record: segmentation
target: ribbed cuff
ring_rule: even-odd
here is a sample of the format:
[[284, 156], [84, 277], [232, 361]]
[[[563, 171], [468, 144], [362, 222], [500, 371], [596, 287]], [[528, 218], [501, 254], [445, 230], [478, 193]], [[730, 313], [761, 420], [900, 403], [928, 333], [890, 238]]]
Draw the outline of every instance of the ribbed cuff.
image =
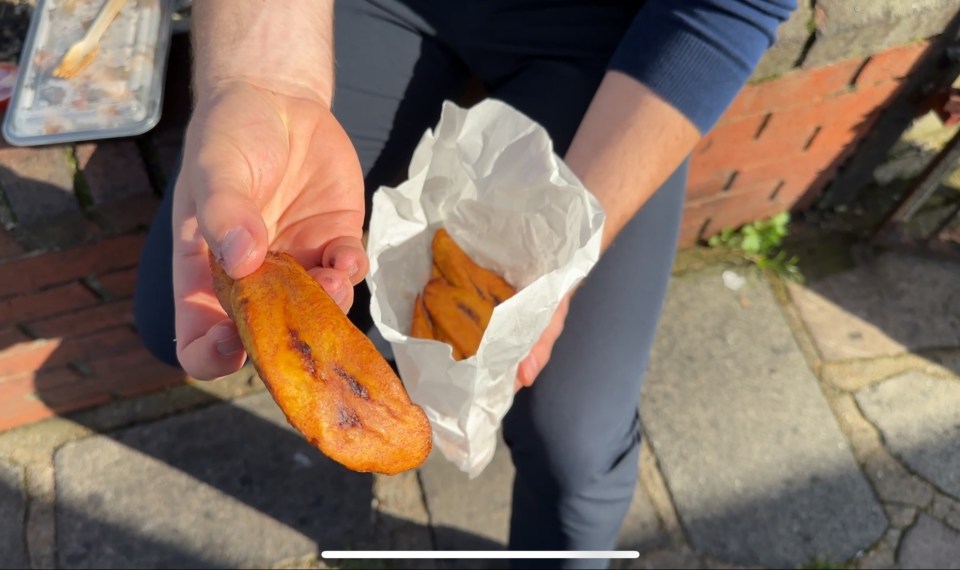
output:
[[711, 129], [745, 83], [762, 55], [770, 46], [780, 19], [764, 14], [761, 22], [751, 21], [741, 15], [718, 11], [712, 12], [703, 9], [703, 4], [723, 4], [723, 2], [684, 2], [651, 0], [638, 14], [609, 63], [609, 68], [626, 73], [644, 84], [690, 119], [702, 133]]

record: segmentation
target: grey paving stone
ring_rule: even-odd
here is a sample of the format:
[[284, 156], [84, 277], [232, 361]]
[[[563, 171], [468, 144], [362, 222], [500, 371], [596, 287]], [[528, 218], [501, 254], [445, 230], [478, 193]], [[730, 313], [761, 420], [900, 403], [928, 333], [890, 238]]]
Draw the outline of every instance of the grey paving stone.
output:
[[26, 550], [24, 531], [26, 500], [23, 484], [24, 472], [22, 467], [12, 464], [0, 460], [0, 568], [25, 568], [29, 566]]
[[[511, 494], [514, 471], [508, 450], [501, 439], [491, 462], [477, 478], [470, 479], [435, 450], [421, 468], [419, 472], [428, 511], [431, 519], [435, 548], [443, 550], [504, 550], [508, 541]], [[475, 560], [439, 561], [434, 567], [465, 569], [504, 569], [510, 565], [504, 560]]]
[[[511, 497], [514, 469], [506, 445], [500, 440], [493, 460], [480, 476], [471, 480], [436, 451], [419, 471], [438, 549], [453, 550], [499, 550], [505, 548], [508, 540]], [[638, 483], [619, 538], [618, 548], [645, 551], [664, 545], [667, 541], [649, 496]], [[484, 561], [477, 567], [504, 566], [503, 561]], [[472, 566], [462, 560], [456, 567]]]
[[692, 545], [700, 552], [724, 562], [791, 568], [820, 556], [833, 560], [848, 559], [877, 540], [884, 532], [887, 520], [854, 459], [767, 285], [751, 274], [738, 293], [724, 287], [718, 270], [673, 279], [641, 402], [641, 414], [647, 434]]
[[79, 212], [79, 204], [73, 191], [73, 176], [68, 164], [65, 149], [61, 145], [38, 148], [15, 148], [3, 149], [0, 153], [0, 185], [8, 200], [18, 223], [22, 225], [31, 225], [43, 219], [71, 212]]
[[864, 56], [916, 40], [934, 36], [942, 32], [945, 24], [958, 12], [955, 0], [817, 0], [816, 5], [818, 36], [804, 61], [804, 67], [814, 67], [857, 56]]
[[63, 447], [55, 456], [57, 500], [57, 536], [59, 565], [64, 568], [181, 568], [269, 566], [279, 561], [310, 555], [324, 549], [345, 549], [370, 542], [371, 523], [372, 477], [348, 471], [324, 457], [289, 428], [271, 397], [263, 392], [229, 404], [221, 404], [108, 435], [97, 436]]
[[369, 548], [376, 549], [407, 550], [429, 550], [433, 548], [433, 538], [425, 503], [417, 471], [409, 471], [395, 476], [375, 475], [374, 484], [375, 523], [376, 533]]
[[779, 26], [775, 43], [763, 56], [751, 76], [751, 80], [759, 80], [782, 74], [792, 69], [800, 59], [806, 44], [812, 32], [810, 21], [812, 17], [812, 8], [809, 2], [801, 2], [788, 20]]
[[[881, 20], [895, 21], [901, 18], [915, 17], [922, 12], [932, 12], [956, 10], [958, 5], [952, 0], [818, 0], [816, 4], [818, 10], [822, 12], [817, 19], [817, 29], [827, 34], [841, 30], [866, 28]], [[936, 35], [941, 29], [928, 35]]]
[[879, 499], [883, 502], [924, 508], [930, 505], [935, 495], [935, 490], [932, 485], [912, 473], [885, 448], [879, 448], [868, 453], [862, 458], [864, 471], [873, 483], [875, 491]]
[[792, 285], [790, 291], [796, 305], [824, 359], [828, 361], [875, 357], [913, 350], [960, 346], [960, 264], [952, 264], [895, 253], [886, 253], [851, 270], [833, 275], [806, 286]]
[[904, 536], [899, 553], [899, 567], [905, 570], [937, 568], [948, 570], [960, 569], [960, 533], [948, 528], [927, 515], [920, 515], [916, 523]]
[[[438, 453], [432, 455], [420, 471], [428, 507], [432, 519], [438, 549], [504, 549], [508, 540], [511, 493], [514, 471], [507, 448], [501, 440], [493, 460], [480, 476], [472, 481]], [[618, 544], [619, 548], [646, 550], [663, 545], [666, 540], [650, 498], [638, 484], [623, 526]]]
[[960, 501], [948, 497], [941, 494], [935, 496], [929, 513], [955, 529], [960, 530]]
[[103, 141], [96, 143], [81, 143], [76, 146], [77, 167], [81, 170], [90, 196], [96, 205], [114, 201], [135, 195], [152, 193], [152, 188], [140, 153], [134, 142], [127, 140], [119, 141]]
[[960, 438], [960, 417], [956, 414], [960, 406], [960, 382], [939, 379], [917, 371], [910, 371], [857, 392], [856, 398], [866, 417], [879, 428], [889, 449], [914, 471], [947, 493], [960, 498]]
[[877, 543], [873, 545], [869, 551], [858, 557], [857, 563], [855, 567], [859, 570], [889, 570], [897, 568], [896, 559], [896, 551], [902, 535], [902, 529], [890, 528], [882, 539]]
[[512, 487], [514, 471], [507, 447], [501, 440], [490, 463], [479, 476], [472, 480], [435, 450], [420, 470], [421, 481], [434, 530], [437, 549], [449, 550], [469, 550], [504, 549], [508, 538]]
[[649, 495], [639, 484], [634, 492], [634, 496], [622, 527], [617, 547], [626, 550], [638, 550], [643, 554], [667, 544], [668, 538], [661, 525]]

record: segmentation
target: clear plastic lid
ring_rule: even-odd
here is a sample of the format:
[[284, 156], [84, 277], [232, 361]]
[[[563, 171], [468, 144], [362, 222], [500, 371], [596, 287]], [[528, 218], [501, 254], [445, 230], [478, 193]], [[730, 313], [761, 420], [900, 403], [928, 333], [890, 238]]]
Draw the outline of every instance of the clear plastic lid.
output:
[[82, 38], [106, 0], [38, 0], [20, 62], [19, 78], [3, 126], [4, 137], [12, 144], [26, 146], [137, 135], [147, 131], [159, 121], [167, 55], [170, 38], [171, 2], [167, 0], [127, 0], [101, 38], [96, 58], [81, 72], [69, 79], [56, 78], [53, 73], [68, 49]]

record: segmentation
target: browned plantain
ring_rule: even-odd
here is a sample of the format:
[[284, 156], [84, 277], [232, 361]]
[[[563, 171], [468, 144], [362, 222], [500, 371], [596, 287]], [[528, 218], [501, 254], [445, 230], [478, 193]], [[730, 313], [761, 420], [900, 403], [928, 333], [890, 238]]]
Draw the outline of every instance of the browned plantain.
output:
[[[451, 342], [449, 338], [437, 329], [424, 305], [423, 299], [422, 295], [417, 295], [414, 306], [410, 336], [416, 338], [435, 340], [446, 343], [453, 346]], [[457, 349], [453, 347], [452, 356], [455, 360], [461, 360], [462, 356]], [[442, 277], [437, 277], [437, 279], [443, 281]]]
[[261, 377], [291, 425], [330, 458], [355, 471], [394, 474], [420, 466], [431, 450], [431, 429], [424, 411], [412, 402], [396, 374], [367, 337], [353, 325], [327, 293], [291, 255], [270, 252], [262, 265], [254, 274], [233, 281], [211, 257], [214, 288], [221, 303], [236, 323], [243, 344]]
[[[467, 266], [473, 262], [452, 238], [445, 228], [440, 228], [435, 234], [432, 241], [432, 249], [434, 273], [439, 273], [450, 285], [460, 288], [474, 288], [473, 283], [467, 271]], [[484, 296], [483, 291], [476, 291], [479, 295]], [[433, 273], [430, 279], [434, 279]]]
[[442, 279], [432, 279], [426, 286], [423, 293], [423, 302], [438, 334], [465, 358], [475, 355], [492, 313], [493, 307], [491, 302], [483, 299], [471, 289], [464, 289], [456, 287]]
[[437, 340], [433, 325], [423, 303], [422, 295], [418, 294], [415, 300], [411, 324], [410, 336], [416, 338]]
[[462, 360], [464, 357], [451, 338], [447, 336], [444, 332], [435, 326], [434, 325], [432, 339], [446, 344], [450, 346], [452, 350], [451, 353], [451, 357], [456, 361]]
[[445, 343], [451, 347], [451, 358], [456, 361], [463, 360], [465, 357], [458, 348], [454, 345], [453, 341], [444, 334], [438, 330], [437, 335], [437, 340]]
[[495, 273], [476, 264], [459, 246], [444, 228], [440, 228], [435, 234], [432, 244], [434, 263], [439, 271], [450, 284], [459, 288], [472, 288], [483, 298], [492, 300], [495, 306], [499, 304], [513, 296], [516, 291], [508, 282]]

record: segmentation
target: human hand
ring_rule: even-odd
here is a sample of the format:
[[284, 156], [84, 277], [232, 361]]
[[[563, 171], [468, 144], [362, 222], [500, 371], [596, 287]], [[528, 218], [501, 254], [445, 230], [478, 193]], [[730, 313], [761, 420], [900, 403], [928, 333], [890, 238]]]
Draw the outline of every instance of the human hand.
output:
[[569, 310], [569, 304], [574, 291], [570, 291], [560, 303], [551, 321], [544, 330], [539, 339], [531, 349], [530, 353], [523, 359], [518, 367], [517, 376], [515, 380], [514, 391], [518, 391], [522, 388], [531, 386], [550, 358], [555, 342], [563, 331], [565, 319]]
[[187, 130], [182, 168], [176, 183], [173, 207], [173, 269], [178, 359], [186, 372], [197, 379], [217, 378], [240, 369], [246, 357], [235, 327], [214, 295], [207, 251], [212, 251], [231, 278], [247, 276], [260, 266], [268, 249], [289, 252], [317, 279], [345, 312], [353, 302], [353, 286], [363, 279], [370, 265], [361, 243], [364, 209], [362, 173], [354, 147], [324, 101], [282, 95], [241, 81], [234, 81], [219, 87], [198, 102]]

